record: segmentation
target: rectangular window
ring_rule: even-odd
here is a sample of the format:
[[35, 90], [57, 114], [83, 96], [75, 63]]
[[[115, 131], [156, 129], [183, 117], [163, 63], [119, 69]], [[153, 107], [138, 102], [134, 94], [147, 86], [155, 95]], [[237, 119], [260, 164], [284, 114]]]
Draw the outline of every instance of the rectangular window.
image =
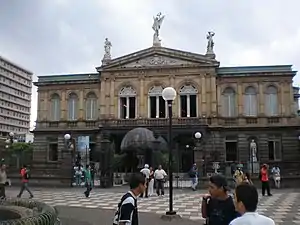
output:
[[129, 97], [129, 118], [136, 118], [136, 98], [134, 97]]
[[150, 106], [149, 104], [150, 110], [150, 118], [156, 118], [156, 96], [151, 96], [150, 98], [149, 96]]
[[281, 160], [282, 155], [281, 152], [281, 145], [280, 141], [276, 140], [272, 140], [268, 141], [269, 156], [269, 160]]
[[126, 110], [127, 106], [126, 99], [125, 97], [121, 97], [120, 100], [120, 117], [121, 119], [125, 119], [126, 117]]
[[197, 99], [196, 95], [190, 95], [190, 117], [197, 117]]
[[226, 159], [224, 160], [229, 161], [238, 161], [238, 156], [237, 145], [237, 141], [231, 140], [233, 141], [227, 141], [225, 142], [225, 146], [226, 156], [225, 154]]
[[187, 96], [183, 95], [184, 96], [180, 96], [180, 111], [181, 109], [180, 113], [180, 116], [183, 117], [187, 117]]
[[159, 118], [165, 118], [166, 116], [166, 102], [161, 95], [160, 97], [159, 95]]
[[58, 144], [56, 143], [50, 143], [48, 149], [48, 160], [51, 161], [58, 161]]

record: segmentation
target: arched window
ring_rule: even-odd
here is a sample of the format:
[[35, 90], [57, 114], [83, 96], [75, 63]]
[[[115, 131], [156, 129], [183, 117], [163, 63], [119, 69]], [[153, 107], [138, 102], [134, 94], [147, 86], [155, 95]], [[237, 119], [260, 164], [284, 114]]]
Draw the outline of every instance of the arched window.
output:
[[90, 93], [87, 95], [86, 102], [86, 119], [89, 120], [96, 120], [97, 114], [97, 97], [94, 93]]
[[163, 86], [154, 86], [150, 88], [148, 94], [148, 117], [151, 118], [165, 118], [166, 116], [166, 107], [167, 105], [165, 101], [162, 97]]
[[247, 116], [257, 116], [257, 96], [256, 89], [253, 87], [247, 87], [244, 94], [244, 115]]
[[222, 108], [223, 106], [223, 116], [226, 117], [235, 117], [236, 115], [236, 98], [236, 94], [234, 90], [234, 89], [228, 87], [228, 88], [225, 89], [222, 95], [223, 100], [222, 104], [223, 102]]
[[127, 87], [123, 87], [119, 92], [119, 118], [123, 119], [136, 118], [136, 91], [130, 86], [125, 86]]
[[75, 93], [71, 93], [69, 96], [68, 103], [68, 120], [77, 120], [78, 118], [78, 97]]
[[57, 94], [53, 94], [51, 97], [50, 115], [51, 121], [59, 121], [60, 119], [61, 112], [60, 103], [60, 96]]
[[179, 90], [180, 99], [179, 100], [179, 113], [180, 117], [197, 117], [198, 106], [197, 102], [197, 98], [198, 90], [192, 85], [183, 85]]
[[278, 91], [276, 87], [272, 85], [267, 87], [265, 95], [265, 111], [267, 116], [277, 116], [278, 114]]

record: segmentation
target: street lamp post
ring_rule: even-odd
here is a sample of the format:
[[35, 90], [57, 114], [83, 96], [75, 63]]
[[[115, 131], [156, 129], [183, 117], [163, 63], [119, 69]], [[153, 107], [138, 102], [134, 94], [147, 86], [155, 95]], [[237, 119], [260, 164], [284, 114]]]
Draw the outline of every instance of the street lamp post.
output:
[[199, 166], [200, 172], [198, 173], [202, 175], [200, 176], [203, 176], [203, 155], [201, 151], [200, 144], [200, 140], [202, 136], [201, 132], [196, 132], [194, 135], [194, 136], [196, 140], [196, 148], [195, 150], [201, 153], [200, 156], [201, 160], [201, 164]]
[[[65, 148], [66, 153], [73, 150], [72, 142], [71, 139], [71, 135], [67, 133], [67, 134], [64, 135], [65, 143]], [[71, 152], [70, 157], [71, 155], [70, 160], [71, 174], [70, 181], [70, 185], [72, 188], [73, 184], [73, 152]]]
[[168, 129], [169, 137], [169, 165], [168, 163], [169, 171], [169, 211], [166, 212], [166, 215], [170, 216], [172, 215], [176, 215], [176, 213], [177, 212], [173, 211], [173, 181], [172, 154], [172, 102], [175, 100], [176, 96], [176, 92], [174, 88], [172, 87], [167, 87], [162, 91], [162, 95], [163, 99], [167, 102], [168, 107], [169, 123], [169, 131]]

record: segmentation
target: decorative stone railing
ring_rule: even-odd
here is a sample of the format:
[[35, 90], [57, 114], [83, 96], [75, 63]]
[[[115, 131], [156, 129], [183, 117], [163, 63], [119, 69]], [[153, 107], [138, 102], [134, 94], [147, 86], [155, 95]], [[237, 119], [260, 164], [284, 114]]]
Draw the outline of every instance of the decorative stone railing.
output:
[[22, 224], [31, 225], [60, 225], [60, 221], [58, 218], [58, 214], [56, 210], [52, 207], [44, 203], [32, 200], [20, 199], [12, 198], [8, 198], [5, 200], [0, 200], [0, 225], [24, 225]]

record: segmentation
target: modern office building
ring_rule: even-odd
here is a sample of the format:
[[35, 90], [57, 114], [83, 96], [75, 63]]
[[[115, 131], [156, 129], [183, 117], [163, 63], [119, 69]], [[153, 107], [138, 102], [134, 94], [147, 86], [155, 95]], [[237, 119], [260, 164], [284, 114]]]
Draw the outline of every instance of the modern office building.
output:
[[29, 71], [0, 56], [0, 136], [7, 136], [11, 132], [18, 134], [24, 134], [29, 132], [30, 124], [31, 99], [32, 91], [32, 72]]

